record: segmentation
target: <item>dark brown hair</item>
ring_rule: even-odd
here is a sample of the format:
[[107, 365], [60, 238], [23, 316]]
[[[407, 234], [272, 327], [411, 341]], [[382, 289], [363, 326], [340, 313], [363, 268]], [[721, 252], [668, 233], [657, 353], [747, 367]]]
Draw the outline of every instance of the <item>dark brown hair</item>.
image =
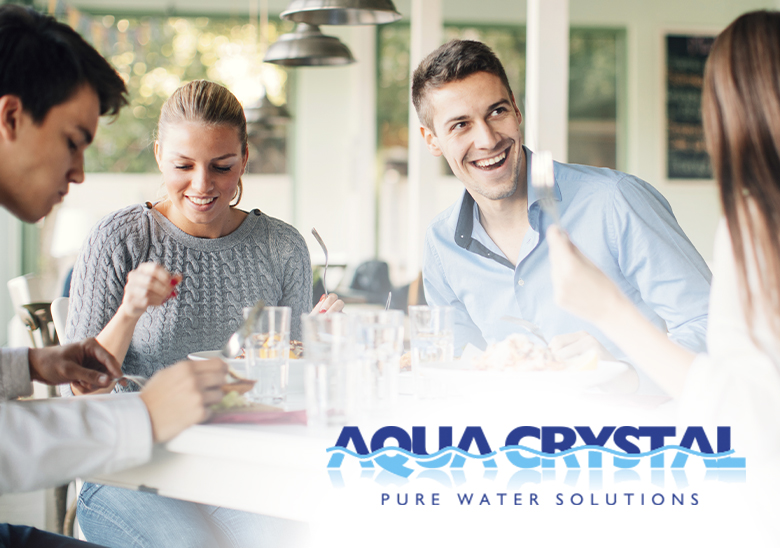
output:
[[[165, 103], [162, 108], [157, 130], [157, 139], [162, 143], [166, 129], [171, 125], [180, 122], [197, 122], [213, 126], [224, 125], [234, 127], [237, 131], [243, 154], [247, 152], [247, 127], [245, 114], [242, 106], [236, 97], [225, 87], [210, 81], [202, 80], [195, 80], [178, 88]], [[237, 206], [241, 198], [243, 186], [239, 177], [235, 201], [230, 207]]]
[[496, 75], [506, 88], [509, 94], [513, 97], [507, 76], [500, 61], [492, 50], [486, 45], [476, 40], [452, 40], [441, 46], [426, 57], [420, 64], [414, 72], [412, 86], [412, 100], [422, 125], [433, 132], [433, 114], [425, 99], [429, 90], [436, 89], [448, 83], [464, 79], [478, 72], [485, 72]]
[[[738, 273], [740, 296], [753, 339], [756, 302], [768, 312], [767, 317], [771, 331], [780, 338], [780, 12], [758, 11], [742, 15], [729, 25], [716, 39], [706, 64], [702, 108], [705, 135], [714, 173], [719, 185], [721, 202], [728, 225]], [[748, 270], [759, 285], [758, 290], [750, 291]]]
[[2, 5], [0, 9], [0, 96], [14, 95], [20, 98], [24, 109], [38, 125], [43, 121], [51, 108], [69, 100], [82, 85], [87, 84], [98, 94], [101, 115], [108, 114], [114, 115], [127, 104], [125, 83], [109, 63], [72, 28], [32, 9], [14, 5]]

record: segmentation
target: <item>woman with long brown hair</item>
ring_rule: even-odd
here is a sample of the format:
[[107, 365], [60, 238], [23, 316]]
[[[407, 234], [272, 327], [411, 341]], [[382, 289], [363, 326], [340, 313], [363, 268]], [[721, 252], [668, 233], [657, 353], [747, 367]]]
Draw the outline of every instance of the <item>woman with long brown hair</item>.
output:
[[773, 432], [780, 418], [780, 12], [759, 11], [741, 15], [717, 37], [706, 65], [702, 108], [705, 135], [720, 193], [724, 217], [716, 237], [708, 339], [709, 356], [697, 356], [669, 341], [665, 334], [653, 327], [605, 275], [580, 253], [560, 230], [552, 227], [548, 232], [556, 297], [559, 305], [593, 322], [672, 395], [680, 397], [683, 409], [695, 409], [699, 418], [708, 419], [726, 417], [751, 430], [774, 450], [780, 448], [780, 436], [766, 436], [767, 419], [773, 423]]

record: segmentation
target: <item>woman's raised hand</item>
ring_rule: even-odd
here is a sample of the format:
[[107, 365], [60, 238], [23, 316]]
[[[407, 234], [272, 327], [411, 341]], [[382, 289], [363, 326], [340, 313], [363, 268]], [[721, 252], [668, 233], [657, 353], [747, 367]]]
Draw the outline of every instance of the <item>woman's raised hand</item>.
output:
[[547, 236], [551, 266], [551, 276], [554, 289], [556, 303], [563, 308], [595, 324], [599, 325], [613, 317], [615, 312], [626, 303], [626, 299], [618, 287], [571, 242], [566, 234], [554, 225], [547, 230]]
[[142, 264], [137, 268], [129, 273], [121, 308], [126, 315], [136, 318], [140, 317], [149, 306], [158, 306], [178, 295], [176, 288], [182, 278], [180, 274], [172, 274], [160, 265], [150, 262]]
[[338, 298], [338, 297], [335, 293], [331, 293], [326, 296], [324, 295], [313, 309], [311, 313], [313, 315], [321, 313], [334, 313], [342, 311], [344, 307], [344, 302]]

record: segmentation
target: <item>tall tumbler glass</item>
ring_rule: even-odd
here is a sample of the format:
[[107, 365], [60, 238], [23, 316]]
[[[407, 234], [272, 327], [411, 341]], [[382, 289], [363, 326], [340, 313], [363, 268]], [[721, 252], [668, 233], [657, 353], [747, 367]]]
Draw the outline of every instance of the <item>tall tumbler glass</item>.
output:
[[354, 419], [358, 411], [360, 376], [359, 365], [356, 361], [355, 332], [353, 318], [344, 314], [321, 314], [313, 315], [303, 314], [302, 318], [303, 330], [303, 339], [306, 364], [304, 380], [308, 425], [318, 427], [345, 425]]
[[363, 397], [365, 408], [371, 411], [384, 412], [391, 411], [398, 402], [398, 388], [400, 369], [400, 358], [403, 353], [404, 315], [402, 311], [396, 310], [382, 310], [361, 312], [356, 316], [357, 326], [357, 346], [363, 382]]
[[245, 344], [245, 348], [247, 364], [247, 374], [250, 379], [257, 380], [255, 386], [247, 395], [250, 400], [268, 404], [279, 404], [285, 401], [289, 375], [289, 343], [291, 319], [291, 308], [266, 306], [258, 318], [247, 318], [251, 325], [251, 334]]
[[411, 351], [412, 357], [412, 372], [415, 383], [415, 394], [419, 397], [433, 396], [437, 395], [430, 379], [424, 374], [423, 367], [434, 364], [444, 364], [453, 362], [454, 344], [453, 332], [454, 318], [454, 308], [448, 307], [410, 306], [409, 310]]

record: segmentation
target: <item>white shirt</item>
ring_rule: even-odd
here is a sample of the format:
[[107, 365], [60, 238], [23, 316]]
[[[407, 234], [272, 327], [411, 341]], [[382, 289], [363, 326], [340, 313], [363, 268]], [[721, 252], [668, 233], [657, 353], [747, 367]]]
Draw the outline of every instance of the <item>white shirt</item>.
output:
[[682, 417], [688, 424], [711, 423], [732, 427], [733, 446], [736, 450], [740, 440], [750, 444], [751, 453], [760, 458], [769, 458], [780, 453], [780, 347], [777, 339], [771, 332], [762, 306], [765, 300], [760, 295], [754, 267], [748, 269], [748, 284], [753, 295], [755, 342], [750, 336], [739, 292], [740, 285], [727, 225], [723, 220], [717, 231], [707, 339], [709, 355], [699, 355], [692, 364], [680, 402]]
[[[145, 406], [137, 394], [127, 394], [0, 403], [0, 494], [18, 491], [26, 491], [63, 484], [78, 476], [86, 476], [100, 472], [110, 472], [143, 463], [150, 459], [153, 442], [150, 419]], [[32, 394], [27, 349], [0, 349], [0, 401]]]

